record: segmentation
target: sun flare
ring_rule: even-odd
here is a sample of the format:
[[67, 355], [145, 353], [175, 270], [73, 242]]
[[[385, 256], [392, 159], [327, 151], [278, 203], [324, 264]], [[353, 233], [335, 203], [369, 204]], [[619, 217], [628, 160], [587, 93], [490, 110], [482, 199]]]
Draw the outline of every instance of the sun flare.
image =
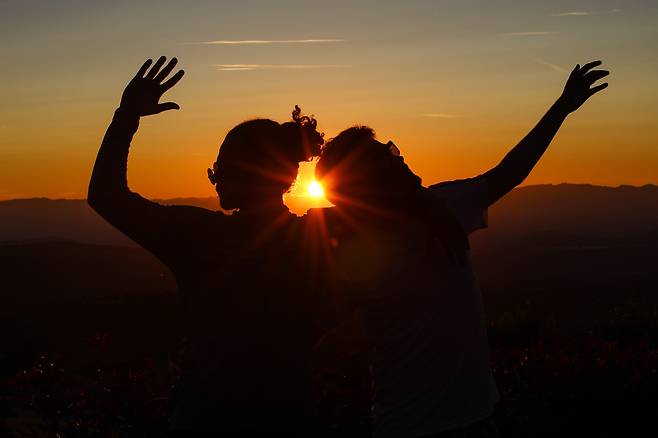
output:
[[315, 198], [319, 198], [324, 196], [324, 191], [322, 185], [318, 182], [316, 181], [312, 181], [308, 186], [307, 191], [310, 196]]

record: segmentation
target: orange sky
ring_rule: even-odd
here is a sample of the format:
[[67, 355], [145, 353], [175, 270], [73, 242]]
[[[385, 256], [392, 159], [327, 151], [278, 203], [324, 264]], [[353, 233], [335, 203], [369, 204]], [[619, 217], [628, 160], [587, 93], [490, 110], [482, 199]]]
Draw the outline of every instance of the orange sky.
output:
[[316, 116], [328, 138], [356, 123], [372, 125], [381, 141], [393, 140], [425, 183], [476, 175], [496, 164], [536, 122], [560, 92], [568, 70], [576, 63], [600, 57], [611, 71], [610, 87], [570, 117], [547, 153], [526, 183], [576, 182], [609, 185], [658, 183], [658, 6], [651, 1], [607, 2], [492, 2], [423, 1], [303, 2], [198, 2], [192, 7], [169, 1], [157, 8], [149, 2], [108, 4], [68, 0], [50, 2], [0, 1], [1, 68], [0, 75], [0, 199], [37, 196], [83, 198], [97, 149], [124, 86], [146, 57], [177, 56], [187, 75], [166, 98], [178, 102], [182, 109], [144, 119], [131, 149], [128, 178], [132, 189], [150, 198], [215, 195], [205, 175], [227, 130], [252, 116], [286, 121], [295, 103]]

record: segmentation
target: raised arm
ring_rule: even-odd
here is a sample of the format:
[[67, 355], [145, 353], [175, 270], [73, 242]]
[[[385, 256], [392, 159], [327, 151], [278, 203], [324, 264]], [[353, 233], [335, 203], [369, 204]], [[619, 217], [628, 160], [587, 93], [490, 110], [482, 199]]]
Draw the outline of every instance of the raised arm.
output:
[[205, 227], [199, 225], [215, 218], [215, 213], [201, 208], [181, 206], [164, 206], [146, 199], [129, 190], [127, 179], [127, 163], [129, 147], [133, 136], [137, 130], [140, 117], [156, 114], [171, 109], [180, 109], [175, 102], [159, 103], [161, 96], [181, 79], [184, 73], [182, 69], [165, 81], [177, 63], [175, 57], [163, 68], [166, 58], [160, 57], [149, 71], [151, 60], [145, 62], [123, 92], [121, 102], [106, 133], [97, 156], [89, 186], [88, 203], [93, 209], [114, 226], [170, 266], [185, 256], [186, 250], [201, 241], [203, 236], [196, 235]]
[[596, 82], [610, 73], [604, 70], [591, 70], [600, 65], [602, 61], [594, 61], [583, 66], [577, 65], [570, 74], [562, 94], [538, 123], [504, 158], [498, 165], [484, 174], [488, 187], [488, 204], [491, 205], [524, 181], [544, 153], [564, 121], [568, 115], [576, 110], [593, 95], [607, 87], [606, 83], [591, 87]]
[[174, 58], [160, 71], [165, 61], [165, 57], [160, 57], [151, 70], [147, 71], [152, 62], [150, 59], [146, 61], [124, 90], [119, 108], [115, 112], [113, 119], [106, 133], [97, 156], [89, 186], [88, 197], [89, 204], [102, 216], [111, 215], [113, 209], [119, 208], [132, 197], [127, 182], [127, 164], [128, 152], [132, 138], [137, 130], [140, 117], [158, 113], [171, 109], [180, 109], [176, 103], [170, 102], [158, 104], [160, 97], [180, 80], [184, 73], [182, 69], [166, 82], [161, 83], [173, 69], [178, 61]]

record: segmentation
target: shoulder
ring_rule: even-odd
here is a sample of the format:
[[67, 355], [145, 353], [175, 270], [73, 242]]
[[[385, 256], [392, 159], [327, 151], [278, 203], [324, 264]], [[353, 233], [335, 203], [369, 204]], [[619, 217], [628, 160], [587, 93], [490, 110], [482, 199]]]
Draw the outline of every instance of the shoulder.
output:
[[429, 186], [427, 189], [430, 194], [441, 201], [456, 217], [468, 235], [477, 229], [486, 228], [488, 223], [487, 213], [488, 205], [488, 186], [486, 177], [482, 175], [472, 178], [443, 182]]
[[427, 189], [430, 193], [440, 197], [467, 196], [478, 191], [486, 191], [487, 187], [487, 180], [485, 176], [482, 175], [470, 178], [439, 182], [439, 183], [428, 186]]
[[168, 211], [169, 215], [181, 221], [192, 225], [197, 224], [201, 225], [202, 223], [227, 224], [235, 222], [235, 216], [219, 211], [188, 205], [162, 205], [163, 208]]

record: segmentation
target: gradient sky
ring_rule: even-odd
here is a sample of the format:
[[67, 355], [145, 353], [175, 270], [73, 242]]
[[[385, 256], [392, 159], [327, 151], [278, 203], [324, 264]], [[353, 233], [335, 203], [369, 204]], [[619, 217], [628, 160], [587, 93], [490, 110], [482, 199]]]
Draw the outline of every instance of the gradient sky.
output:
[[126, 83], [147, 57], [177, 56], [187, 75], [166, 97], [179, 103], [182, 109], [144, 119], [130, 153], [129, 174], [130, 187], [148, 197], [211, 196], [215, 194], [205, 175], [226, 132], [239, 122], [256, 116], [286, 121], [295, 103], [318, 118], [320, 127], [330, 138], [344, 128], [358, 123], [372, 126], [382, 141], [393, 140], [425, 183], [476, 175], [493, 166], [531, 128], [560, 93], [571, 66], [600, 57], [611, 71], [610, 87], [569, 118], [546, 155], [526, 183], [576, 182], [609, 185], [658, 183], [658, 1], [576, 1], [420, 1], [183, 1], [0, 0], [0, 103], [0, 199], [40, 196], [75, 198], [84, 197], [96, 151]]

